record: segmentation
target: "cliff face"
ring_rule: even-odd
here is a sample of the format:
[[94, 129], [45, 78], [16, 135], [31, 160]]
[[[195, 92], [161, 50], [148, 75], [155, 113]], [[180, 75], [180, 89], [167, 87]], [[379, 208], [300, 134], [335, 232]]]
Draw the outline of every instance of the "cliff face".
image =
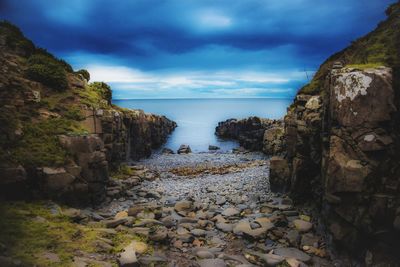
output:
[[268, 154], [277, 154], [283, 151], [282, 145], [283, 141], [283, 121], [279, 120], [273, 120], [255, 117], [250, 117], [242, 120], [230, 119], [219, 123], [215, 130], [215, 134], [220, 137], [238, 140], [241, 146], [247, 149], [255, 151], [262, 151]]
[[56, 58], [45, 50], [35, 47], [15, 26], [1, 21], [0, 26], [0, 186], [0, 196], [8, 198], [39, 197], [49, 197], [76, 204], [97, 203], [104, 199], [109, 176], [109, 170], [117, 167], [121, 161], [149, 156], [153, 148], [160, 146], [176, 126], [176, 123], [162, 116], [147, 114], [140, 110], [122, 109], [111, 104], [111, 90], [107, 84], [97, 82], [88, 84], [89, 74], [85, 71], [74, 72], [66, 62]]
[[285, 119], [285, 140], [287, 149], [285, 158], [276, 158], [271, 163], [271, 183], [285, 187], [297, 202], [310, 201], [317, 203], [321, 210], [328, 229], [336, 243], [365, 259], [367, 265], [382, 264], [392, 262], [400, 245], [399, 241], [400, 231], [400, 111], [400, 2], [387, 9], [388, 19], [380, 24], [376, 30], [353, 43], [350, 47], [328, 59], [321, 67], [311, 83], [299, 92]]

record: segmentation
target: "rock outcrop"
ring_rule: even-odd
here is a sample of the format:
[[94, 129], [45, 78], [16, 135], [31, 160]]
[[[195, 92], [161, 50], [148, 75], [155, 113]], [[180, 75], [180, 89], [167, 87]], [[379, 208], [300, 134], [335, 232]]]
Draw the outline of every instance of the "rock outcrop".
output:
[[116, 169], [121, 162], [149, 156], [154, 148], [159, 147], [176, 127], [176, 123], [163, 116], [148, 114], [140, 110], [123, 109], [111, 104], [112, 91], [107, 84], [96, 82], [89, 84], [82, 74], [88, 71], [74, 72], [66, 62], [55, 57], [43, 49], [35, 47], [33, 43], [24, 37], [18, 28], [6, 22], [0, 22], [0, 182], [1, 198], [12, 198], [47, 197], [75, 204], [98, 203], [104, 199], [109, 178], [109, 170]]
[[380, 24], [375, 31], [353, 43], [350, 47], [328, 59], [321, 67], [310, 84], [306, 86], [300, 91], [285, 118], [285, 138], [286, 154], [284, 158], [275, 158], [271, 163], [271, 183], [278, 187], [284, 185], [296, 202], [312, 201], [319, 207], [327, 228], [339, 250], [358, 256], [368, 266], [388, 266], [394, 262], [399, 262], [397, 248], [399, 248], [400, 194], [400, 110], [400, 6], [400, 2], [391, 6], [387, 12], [389, 18]]
[[230, 119], [219, 123], [215, 131], [216, 135], [222, 138], [226, 138], [238, 140], [240, 145], [245, 148], [254, 151], [263, 151], [267, 154], [279, 154], [283, 149], [282, 145], [283, 143], [283, 121], [279, 120], [273, 120], [256, 117], [250, 117], [242, 120]]

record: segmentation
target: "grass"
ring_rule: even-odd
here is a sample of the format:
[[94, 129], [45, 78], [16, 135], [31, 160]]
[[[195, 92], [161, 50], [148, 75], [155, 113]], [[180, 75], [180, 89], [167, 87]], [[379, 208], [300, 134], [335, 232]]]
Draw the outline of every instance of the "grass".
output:
[[61, 145], [58, 139], [58, 135], [65, 134], [86, 134], [85, 130], [80, 127], [77, 122], [62, 118], [53, 118], [37, 122], [30, 122], [25, 124], [23, 130], [23, 138], [17, 143], [16, 148], [13, 152], [16, 161], [24, 166], [34, 167], [35, 166], [59, 166], [64, 164], [68, 161], [69, 156], [65, 149]]
[[368, 63], [366, 64], [350, 64], [345, 66], [348, 68], [352, 68], [360, 70], [371, 69], [381, 67], [385, 65], [382, 63]]
[[400, 31], [397, 30], [400, 28], [400, 3], [396, 3], [388, 8], [387, 13], [388, 17], [386, 21], [381, 22], [375, 30], [363, 37], [351, 43], [351, 45], [345, 49], [333, 55], [322, 64], [311, 82], [300, 90], [299, 93], [309, 94], [313, 95], [322, 93], [324, 90], [323, 85], [333, 63], [337, 61], [340, 61], [349, 67], [357, 68], [362, 70], [368, 68], [375, 68], [381, 66], [395, 67], [400, 65]]
[[127, 165], [125, 164], [120, 164], [116, 170], [111, 172], [110, 176], [115, 179], [125, 179], [134, 174], [133, 170]]
[[[59, 214], [52, 214], [50, 210], [44, 202], [31, 203], [17, 202], [0, 203], [1, 216], [0, 221], [0, 240], [6, 244], [10, 254], [17, 259], [29, 264], [41, 266], [69, 266], [72, 262], [73, 256], [76, 251], [92, 252], [97, 251], [93, 244], [99, 234], [92, 229], [78, 225], [72, 222], [67, 218]], [[53, 263], [37, 256], [46, 251], [53, 252], [59, 256], [61, 263]], [[46, 219], [42, 221], [37, 219], [38, 217]]]
[[[122, 231], [112, 235], [99, 231], [93, 226], [77, 224], [61, 214], [59, 209], [47, 202], [36, 202], [32, 203], [20, 202], [0, 202], [0, 243], [6, 245], [8, 254], [12, 257], [22, 261], [23, 263], [35, 266], [71, 266], [74, 256], [83, 252], [90, 253], [113, 254], [121, 252], [124, 247], [128, 245], [131, 241], [135, 240], [147, 243], [147, 239], [142, 237], [130, 235]], [[102, 252], [100, 248], [96, 245], [99, 237], [103, 237], [111, 239], [115, 246], [108, 252]], [[57, 263], [51, 262], [39, 256], [45, 252], [51, 252], [57, 254], [62, 262]]]

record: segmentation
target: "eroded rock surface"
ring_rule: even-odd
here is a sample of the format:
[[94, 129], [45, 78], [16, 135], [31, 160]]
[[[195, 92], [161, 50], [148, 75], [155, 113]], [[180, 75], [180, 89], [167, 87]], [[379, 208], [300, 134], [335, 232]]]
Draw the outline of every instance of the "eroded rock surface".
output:
[[[395, 81], [399, 76], [393, 76], [392, 68], [382, 67], [366, 69], [346, 68], [337, 63], [328, 75], [324, 86], [325, 96], [298, 95], [285, 119], [285, 138], [287, 150], [286, 158], [271, 158], [271, 187], [286, 185], [295, 201], [302, 201], [312, 198], [320, 201], [326, 224], [335, 241], [345, 248], [365, 253], [367, 248], [374, 250], [375, 255], [386, 254], [394, 255], [390, 247], [400, 245], [392, 237], [398, 234], [395, 226], [396, 216], [400, 203], [398, 191], [399, 178], [398, 159], [399, 130], [396, 124], [398, 120], [398, 88]], [[365, 240], [372, 239], [380, 241], [372, 245], [368, 245]]]

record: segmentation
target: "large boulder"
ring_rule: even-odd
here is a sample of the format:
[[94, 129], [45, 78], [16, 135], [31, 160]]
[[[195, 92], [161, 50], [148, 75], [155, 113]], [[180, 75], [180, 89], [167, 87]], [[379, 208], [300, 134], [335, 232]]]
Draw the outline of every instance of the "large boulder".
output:
[[277, 127], [272, 127], [266, 130], [265, 130], [263, 138], [263, 152], [268, 155], [276, 155], [282, 153], [284, 148], [284, 127], [282, 126], [275, 126]]
[[190, 146], [188, 145], [182, 144], [177, 151], [178, 154], [187, 154], [192, 152]]

